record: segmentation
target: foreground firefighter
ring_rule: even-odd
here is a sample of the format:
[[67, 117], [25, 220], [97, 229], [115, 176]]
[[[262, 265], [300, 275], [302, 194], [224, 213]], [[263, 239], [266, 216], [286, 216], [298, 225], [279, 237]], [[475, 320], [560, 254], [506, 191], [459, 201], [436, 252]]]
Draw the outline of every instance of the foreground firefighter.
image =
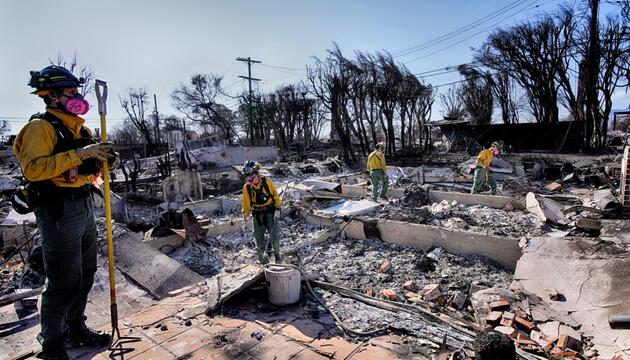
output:
[[111, 336], [93, 331], [86, 326], [85, 308], [96, 270], [96, 229], [92, 199], [92, 185], [96, 180], [100, 171], [101, 162], [117, 158], [110, 145], [97, 143], [87, 128], [83, 125], [85, 120], [79, 116], [87, 112], [90, 106], [77, 90], [83, 82], [66, 69], [58, 66], [50, 66], [38, 72], [32, 71], [29, 86], [36, 88], [33, 93], [41, 97], [47, 106], [45, 113], [34, 115], [16, 137], [13, 148], [27, 182], [27, 198], [35, 213], [38, 229], [43, 238], [42, 243], [44, 265], [46, 277], [41, 304], [40, 319], [41, 331], [37, 338], [42, 345], [42, 351], [37, 357], [44, 359], [68, 359], [65, 346], [67, 341], [76, 346], [104, 346], [109, 344]]
[[489, 168], [492, 158], [500, 153], [500, 148], [498, 142], [493, 142], [490, 149], [485, 149], [481, 150], [476, 159], [476, 168], [474, 174], [474, 182], [471, 190], [471, 194], [476, 194], [485, 185], [489, 186], [491, 195], [497, 195], [497, 186], [494, 179], [490, 173]]
[[[282, 262], [279, 239], [280, 226], [278, 222], [280, 214], [281, 201], [274, 185], [271, 180], [259, 174], [260, 164], [250, 160], [244, 164], [242, 171], [245, 176], [246, 183], [243, 187], [242, 210], [244, 218], [246, 224], [253, 222], [253, 231], [256, 243], [258, 260], [261, 264], [265, 264], [269, 262], [270, 243], [273, 251], [276, 264]], [[265, 233], [269, 232], [269, 239], [265, 242]]]
[[372, 187], [372, 200], [376, 202], [378, 198], [387, 199], [386, 195], [388, 190], [389, 180], [386, 171], [386, 167], [385, 156], [383, 152], [383, 143], [377, 143], [375, 149], [368, 157], [367, 162], [367, 166], [370, 176]]

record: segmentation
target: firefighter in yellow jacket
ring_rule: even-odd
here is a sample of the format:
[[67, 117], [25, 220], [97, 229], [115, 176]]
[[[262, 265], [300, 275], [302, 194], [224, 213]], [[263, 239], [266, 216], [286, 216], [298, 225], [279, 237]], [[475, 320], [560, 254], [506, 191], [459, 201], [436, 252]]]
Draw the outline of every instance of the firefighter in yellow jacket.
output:
[[500, 148], [498, 142], [493, 142], [490, 149], [483, 149], [478, 155], [476, 159], [476, 168], [474, 174], [474, 182], [471, 190], [471, 194], [478, 193], [482, 186], [486, 184], [490, 187], [490, 191], [493, 196], [497, 194], [496, 190], [497, 186], [495, 181], [490, 173], [489, 168], [492, 158], [500, 153]]
[[35, 215], [39, 232], [42, 236], [43, 259], [46, 278], [41, 303], [39, 340], [42, 345], [42, 351], [37, 358], [63, 360], [68, 358], [65, 347], [67, 341], [79, 346], [107, 346], [111, 336], [92, 330], [86, 326], [84, 312], [96, 269], [97, 236], [91, 196], [91, 185], [100, 172], [101, 162], [110, 160], [113, 150], [110, 145], [98, 143], [84, 125], [84, 119], [80, 116], [88, 111], [89, 105], [77, 90], [84, 83], [65, 68], [53, 65], [38, 71], [32, 71], [29, 85], [35, 89], [34, 94], [42, 98], [46, 105], [46, 112], [34, 115], [16, 137], [13, 148], [28, 184], [28, 194], [26, 198]]
[[[245, 223], [253, 222], [253, 231], [256, 243], [258, 260], [261, 264], [265, 264], [269, 262], [270, 244], [273, 251], [276, 264], [282, 262], [279, 238], [280, 227], [278, 221], [280, 216], [281, 200], [274, 185], [271, 180], [259, 174], [260, 164], [249, 159], [244, 165], [242, 171], [245, 176], [246, 182], [243, 187], [242, 208]], [[269, 240], [265, 242], [265, 233], [269, 232]]]
[[377, 143], [375, 149], [372, 153], [368, 155], [367, 166], [370, 176], [372, 187], [372, 200], [376, 202], [378, 198], [387, 199], [386, 195], [388, 190], [389, 180], [386, 171], [387, 169], [385, 160], [385, 156], [383, 152], [383, 143]]

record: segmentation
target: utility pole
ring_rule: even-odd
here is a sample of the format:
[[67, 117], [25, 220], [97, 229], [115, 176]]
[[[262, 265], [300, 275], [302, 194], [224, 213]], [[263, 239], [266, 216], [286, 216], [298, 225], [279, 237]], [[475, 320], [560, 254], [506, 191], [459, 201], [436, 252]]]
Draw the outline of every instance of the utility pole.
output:
[[[597, 140], [605, 129], [601, 128], [605, 125], [600, 123], [598, 104], [599, 104], [598, 96], [597, 83], [600, 65], [600, 50], [599, 37], [598, 14], [599, 0], [590, 0], [591, 14], [589, 25], [589, 35], [588, 46], [586, 50], [586, 57], [585, 61], [586, 71], [586, 95], [585, 134], [585, 144], [586, 148], [590, 148], [594, 136]], [[595, 145], [600, 145], [599, 141], [595, 141]], [[597, 131], [599, 134], [594, 133]]]
[[251, 65], [255, 63], [262, 63], [258, 60], [252, 60], [251, 57], [243, 58], [245, 57], [237, 57], [236, 60], [238, 61], [247, 62], [248, 68], [248, 76], [238, 76], [241, 78], [248, 80], [249, 91], [248, 100], [248, 109], [249, 131], [249, 136], [251, 141], [255, 137], [253, 136], [254, 126], [252, 110], [253, 91], [252, 90], [252, 81], [260, 81], [261, 79], [251, 77]]
[[155, 133], [156, 139], [158, 154], [161, 154], [161, 137], [160, 130], [159, 115], [157, 107], [157, 101], [156, 94], [154, 94], [154, 115], [156, 134]]

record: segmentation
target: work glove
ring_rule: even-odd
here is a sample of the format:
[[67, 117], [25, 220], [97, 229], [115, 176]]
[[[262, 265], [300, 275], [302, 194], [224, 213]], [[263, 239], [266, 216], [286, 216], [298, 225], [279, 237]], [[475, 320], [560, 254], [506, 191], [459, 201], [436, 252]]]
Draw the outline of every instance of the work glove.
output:
[[82, 161], [88, 159], [93, 158], [103, 162], [107, 161], [108, 156], [108, 152], [112, 149], [113, 150], [110, 144], [98, 143], [100, 144], [92, 144], [76, 150], [78, 156]]
[[279, 209], [276, 209], [274, 213], [273, 219], [275, 220], [273, 221], [278, 221], [279, 218], [281, 213]]

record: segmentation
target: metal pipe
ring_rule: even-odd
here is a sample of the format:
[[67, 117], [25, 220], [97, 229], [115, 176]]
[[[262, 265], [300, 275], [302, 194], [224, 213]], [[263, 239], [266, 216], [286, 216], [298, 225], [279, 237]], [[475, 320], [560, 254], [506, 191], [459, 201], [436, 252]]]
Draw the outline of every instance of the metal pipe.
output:
[[608, 322], [609, 320], [609, 324], [612, 329], [630, 329], [630, 315], [609, 315]]

